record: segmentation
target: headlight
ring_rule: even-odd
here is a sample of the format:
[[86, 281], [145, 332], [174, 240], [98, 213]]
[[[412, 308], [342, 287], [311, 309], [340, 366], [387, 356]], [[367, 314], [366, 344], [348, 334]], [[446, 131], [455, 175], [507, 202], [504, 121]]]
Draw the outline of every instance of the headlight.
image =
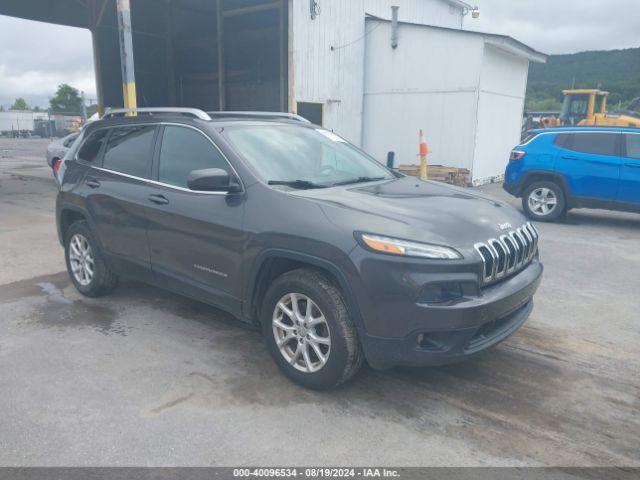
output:
[[371, 249], [377, 252], [401, 256], [448, 260], [463, 259], [462, 255], [452, 248], [397, 239], [369, 234], [361, 234], [360, 237], [363, 243]]

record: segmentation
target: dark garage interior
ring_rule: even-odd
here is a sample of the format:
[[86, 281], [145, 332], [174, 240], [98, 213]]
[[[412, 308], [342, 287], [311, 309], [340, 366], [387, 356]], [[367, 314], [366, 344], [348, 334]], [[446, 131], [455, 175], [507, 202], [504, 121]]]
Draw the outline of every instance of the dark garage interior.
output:
[[[286, 0], [131, 0], [131, 17], [138, 107], [176, 106], [195, 107], [207, 110], [255, 110], [288, 111], [288, 13]], [[0, 5], [0, 14], [88, 29], [92, 31], [97, 87], [101, 104], [107, 107], [122, 107], [123, 102], [118, 25], [115, 0], [4, 0]]]

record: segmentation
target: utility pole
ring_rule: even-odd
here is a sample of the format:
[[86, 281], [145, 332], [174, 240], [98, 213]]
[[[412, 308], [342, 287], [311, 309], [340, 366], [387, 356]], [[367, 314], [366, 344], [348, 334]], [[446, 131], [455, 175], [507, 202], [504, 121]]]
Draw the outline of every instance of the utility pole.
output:
[[[133, 109], [137, 108], [136, 84], [135, 78], [132, 34], [131, 19], [130, 0], [117, 0], [117, 11], [120, 47], [120, 57], [122, 73], [123, 91], [124, 108], [129, 109]], [[135, 115], [135, 113], [131, 113], [127, 115]]]
[[82, 112], [82, 116], [83, 122], [86, 122], [87, 121], [87, 117], [86, 100], [84, 91], [81, 92]]

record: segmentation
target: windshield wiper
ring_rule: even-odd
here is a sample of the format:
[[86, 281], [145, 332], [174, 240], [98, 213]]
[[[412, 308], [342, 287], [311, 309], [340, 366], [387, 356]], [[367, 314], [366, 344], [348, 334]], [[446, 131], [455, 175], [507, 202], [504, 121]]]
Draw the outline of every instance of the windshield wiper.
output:
[[332, 184], [335, 186], [347, 185], [361, 183], [362, 183], [385, 180], [388, 178], [386, 177], [361, 177], [355, 178], [348, 180], [339, 182]]
[[276, 186], [280, 185], [287, 186], [298, 189], [307, 189], [324, 188], [328, 187], [325, 185], [319, 184], [309, 181], [303, 180], [279, 181], [273, 180], [268, 182], [268, 185]]

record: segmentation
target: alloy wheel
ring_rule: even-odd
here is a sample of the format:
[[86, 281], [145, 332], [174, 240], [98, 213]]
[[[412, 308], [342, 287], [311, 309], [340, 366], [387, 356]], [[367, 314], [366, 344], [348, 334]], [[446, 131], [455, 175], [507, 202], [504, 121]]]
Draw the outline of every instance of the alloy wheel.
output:
[[531, 211], [536, 214], [542, 216], [548, 215], [555, 210], [558, 202], [556, 194], [551, 189], [544, 187], [533, 190], [530, 194], [528, 200], [528, 204]]
[[272, 320], [272, 329], [277, 348], [288, 363], [301, 372], [312, 373], [321, 370], [326, 364], [330, 356], [331, 344], [329, 326], [324, 315], [315, 302], [304, 294], [290, 293], [284, 296], [277, 304], [274, 310]]
[[69, 250], [69, 259], [73, 275], [75, 279], [80, 285], [85, 286], [89, 285], [93, 279], [95, 268], [93, 253], [91, 247], [87, 238], [80, 234], [76, 234], [70, 239]]

